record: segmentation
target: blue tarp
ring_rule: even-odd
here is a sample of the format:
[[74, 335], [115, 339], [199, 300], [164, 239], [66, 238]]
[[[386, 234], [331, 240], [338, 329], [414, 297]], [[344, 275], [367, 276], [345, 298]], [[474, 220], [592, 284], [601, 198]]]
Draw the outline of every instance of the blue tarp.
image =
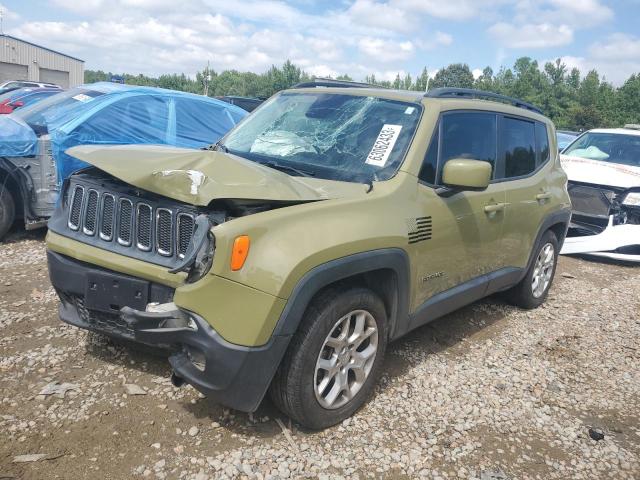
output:
[[59, 182], [86, 164], [64, 153], [69, 148], [77, 145], [92, 144], [165, 144], [189, 148], [199, 148], [216, 142], [247, 114], [243, 109], [222, 101], [198, 95], [156, 88], [131, 86], [104, 82], [82, 86], [54, 96], [9, 115], [0, 118], [0, 156], [20, 156], [35, 155], [37, 142], [36, 131], [40, 134], [48, 132], [50, 136], [52, 153], [57, 165]]
[[35, 131], [28, 126], [23, 120], [12, 115], [0, 115], [0, 156], [7, 157], [14, 157], [31, 156], [36, 154], [37, 137]]

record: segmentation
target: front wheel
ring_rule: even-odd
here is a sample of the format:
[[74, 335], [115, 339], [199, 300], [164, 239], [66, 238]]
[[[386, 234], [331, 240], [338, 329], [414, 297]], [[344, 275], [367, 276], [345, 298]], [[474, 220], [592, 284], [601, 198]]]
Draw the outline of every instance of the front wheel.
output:
[[525, 276], [522, 281], [507, 293], [507, 298], [515, 305], [527, 309], [532, 309], [537, 307], [543, 303], [546, 299], [555, 274], [559, 249], [557, 239], [555, 235], [552, 231], [547, 231], [542, 237], [536, 246], [534, 254], [534, 259]]
[[350, 416], [366, 401], [373, 389], [380, 373], [386, 348], [387, 334], [387, 318], [384, 304], [378, 296], [368, 289], [354, 286], [346, 290], [329, 289], [318, 296], [309, 307], [301, 324], [293, 339], [271, 386], [270, 393], [275, 404], [286, 414], [308, 428], [321, 429], [336, 424]]

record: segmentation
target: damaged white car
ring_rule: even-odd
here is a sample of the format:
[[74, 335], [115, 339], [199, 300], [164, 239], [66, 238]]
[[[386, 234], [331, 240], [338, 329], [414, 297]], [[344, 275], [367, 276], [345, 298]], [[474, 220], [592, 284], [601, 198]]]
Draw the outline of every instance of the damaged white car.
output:
[[595, 129], [584, 133], [563, 151], [561, 157], [562, 165], [568, 176], [568, 188], [572, 203], [573, 213], [568, 233], [561, 254], [585, 254], [627, 261], [640, 262], [640, 125], [628, 125], [624, 128], [614, 129]]

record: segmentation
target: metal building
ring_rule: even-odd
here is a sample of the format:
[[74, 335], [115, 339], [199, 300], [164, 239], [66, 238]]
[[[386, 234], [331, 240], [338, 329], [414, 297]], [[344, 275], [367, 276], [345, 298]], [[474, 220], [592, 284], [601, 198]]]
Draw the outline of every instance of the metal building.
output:
[[74, 87], [84, 82], [84, 61], [74, 57], [5, 34], [0, 34], [0, 84], [9, 80], [25, 80], [55, 83], [64, 88]]

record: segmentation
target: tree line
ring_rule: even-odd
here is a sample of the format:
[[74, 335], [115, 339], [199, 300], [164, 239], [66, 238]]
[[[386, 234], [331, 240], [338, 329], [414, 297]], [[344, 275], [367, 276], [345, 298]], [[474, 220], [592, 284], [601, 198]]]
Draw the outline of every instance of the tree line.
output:
[[[440, 87], [474, 88], [515, 97], [538, 106], [559, 128], [577, 130], [599, 127], [615, 127], [630, 123], [640, 123], [640, 73], [631, 75], [620, 87], [615, 87], [594, 69], [584, 75], [576, 68], [569, 69], [560, 59], [546, 63], [541, 69], [538, 62], [528, 57], [522, 57], [516, 60], [512, 68], [502, 68], [496, 73], [488, 66], [476, 79], [467, 64], [456, 63], [443, 68], [431, 76], [425, 67], [420, 74], [414, 78], [409, 74], [403, 77], [397, 75], [394, 81], [379, 80], [374, 75], [366, 76], [365, 82], [389, 88], [424, 91]], [[281, 67], [275, 66], [260, 74], [230, 70], [219, 72], [206, 68], [193, 78], [180, 74], [169, 74], [153, 77], [142, 75], [120, 74], [126, 83], [165, 88], [212, 96], [233, 95], [266, 98], [278, 91], [314, 78], [288, 60]], [[110, 80], [114, 75], [110, 72], [85, 70], [85, 83]], [[348, 75], [340, 75], [337, 79], [352, 80]]]

